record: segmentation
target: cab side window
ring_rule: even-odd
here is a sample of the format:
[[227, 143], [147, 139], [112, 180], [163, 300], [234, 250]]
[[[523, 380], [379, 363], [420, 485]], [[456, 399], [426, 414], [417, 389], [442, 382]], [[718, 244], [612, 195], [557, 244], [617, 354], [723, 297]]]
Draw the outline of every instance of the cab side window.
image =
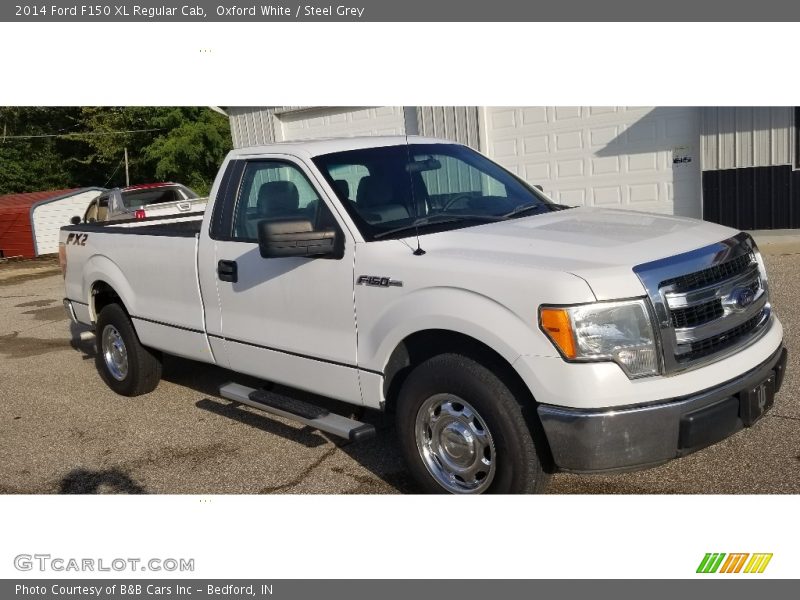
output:
[[97, 221], [102, 222], [107, 221], [109, 216], [109, 196], [101, 196], [98, 201], [97, 216]]
[[87, 223], [91, 223], [96, 221], [97, 211], [97, 200], [93, 200], [89, 205], [86, 210], [83, 218], [83, 222]]
[[91, 223], [107, 220], [108, 204], [108, 195], [101, 195], [90, 203], [84, 215], [84, 222]]
[[232, 239], [239, 241], [258, 242], [258, 223], [262, 221], [306, 220], [311, 222], [314, 229], [324, 229], [333, 226], [335, 222], [329, 210], [302, 171], [296, 166], [290, 163], [277, 161], [252, 161], [245, 166], [234, 215]]

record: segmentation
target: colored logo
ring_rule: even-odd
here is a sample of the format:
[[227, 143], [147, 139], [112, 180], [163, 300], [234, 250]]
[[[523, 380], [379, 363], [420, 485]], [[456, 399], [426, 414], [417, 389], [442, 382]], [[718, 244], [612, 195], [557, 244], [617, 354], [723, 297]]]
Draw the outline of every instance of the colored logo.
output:
[[750, 287], [738, 287], [731, 291], [727, 299], [726, 304], [735, 310], [743, 310], [752, 304], [755, 299], [755, 291]]
[[763, 573], [770, 561], [773, 555], [772, 553], [732, 553], [728, 554], [722, 553], [706, 553], [696, 570], [697, 573]]

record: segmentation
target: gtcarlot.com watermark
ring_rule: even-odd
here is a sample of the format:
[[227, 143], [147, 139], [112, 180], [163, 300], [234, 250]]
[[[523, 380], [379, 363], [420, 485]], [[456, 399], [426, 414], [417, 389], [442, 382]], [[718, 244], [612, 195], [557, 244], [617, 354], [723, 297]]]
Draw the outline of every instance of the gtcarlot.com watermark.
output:
[[61, 557], [48, 554], [20, 554], [14, 557], [14, 567], [19, 571], [60, 572], [140, 572], [144, 571], [159, 572], [193, 572], [195, 568], [195, 560], [191, 558], [146, 558], [122, 557], [113, 558]]

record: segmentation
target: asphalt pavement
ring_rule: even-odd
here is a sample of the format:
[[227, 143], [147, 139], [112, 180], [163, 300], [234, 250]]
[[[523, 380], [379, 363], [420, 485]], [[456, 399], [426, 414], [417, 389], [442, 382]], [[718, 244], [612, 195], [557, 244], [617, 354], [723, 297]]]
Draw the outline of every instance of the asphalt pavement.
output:
[[[219, 398], [216, 391], [221, 383], [242, 379], [225, 370], [175, 358], [166, 358], [164, 379], [155, 392], [135, 399], [115, 395], [100, 379], [94, 367], [94, 343], [86, 331], [69, 323], [62, 306], [63, 282], [57, 263], [51, 259], [0, 265], [0, 471], [0, 493], [195, 493], [199, 494], [334, 493], [417, 493], [400, 457], [390, 417], [368, 412], [364, 418], [379, 428], [374, 440], [351, 443]], [[790, 354], [786, 380], [771, 412], [754, 426], [712, 447], [657, 468], [628, 474], [582, 476], [559, 474], [552, 478], [550, 493], [685, 493], [724, 494], [757, 493], [800, 493], [800, 254], [782, 253], [767, 256], [773, 306], [782, 321]], [[776, 252], [795, 252], [791, 248], [777, 247]]]

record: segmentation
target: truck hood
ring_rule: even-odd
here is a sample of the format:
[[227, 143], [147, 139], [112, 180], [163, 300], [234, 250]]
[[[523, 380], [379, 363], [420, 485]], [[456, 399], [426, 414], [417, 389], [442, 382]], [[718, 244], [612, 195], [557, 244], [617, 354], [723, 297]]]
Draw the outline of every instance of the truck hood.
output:
[[736, 230], [696, 219], [613, 209], [576, 208], [561, 211], [421, 236], [423, 249], [443, 257], [462, 258], [470, 261], [500, 263], [508, 266], [516, 264], [533, 268], [568, 272], [585, 280], [599, 301], [644, 295], [644, 289], [632, 270], [636, 265], [694, 250], [728, 238], [736, 234]]

